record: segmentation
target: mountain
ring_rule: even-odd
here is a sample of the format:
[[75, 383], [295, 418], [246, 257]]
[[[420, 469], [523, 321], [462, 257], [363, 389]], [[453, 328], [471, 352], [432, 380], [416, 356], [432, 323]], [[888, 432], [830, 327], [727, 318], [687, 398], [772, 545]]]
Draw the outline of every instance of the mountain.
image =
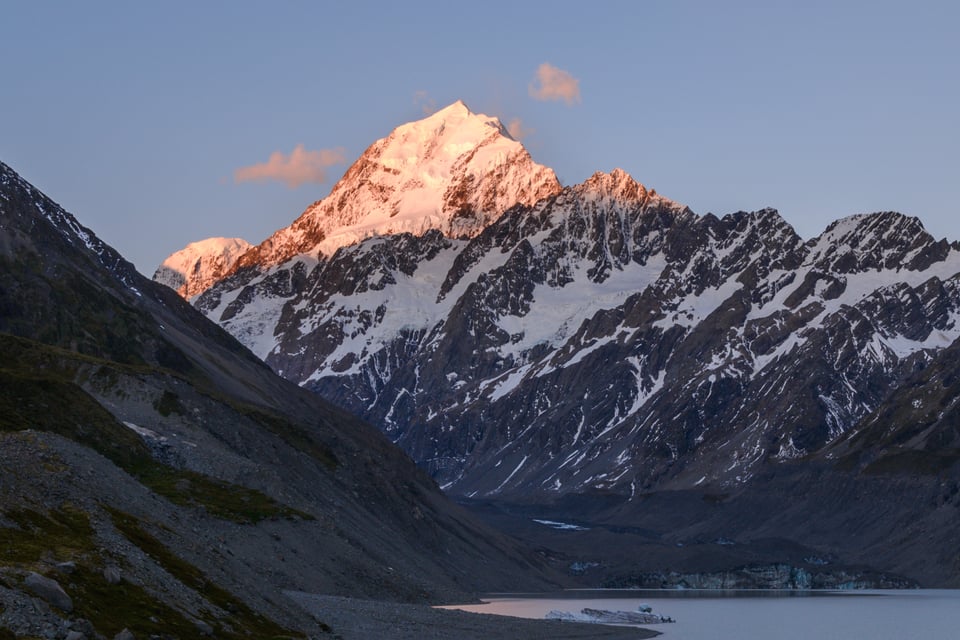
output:
[[170, 256], [158, 267], [152, 279], [173, 289], [184, 298], [188, 299], [201, 293], [214, 283], [224, 277], [233, 267], [240, 256], [253, 246], [243, 239], [215, 237], [192, 243]]
[[524, 552], [447, 500], [431, 480], [374, 428], [273, 374], [250, 352], [171, 291], [140, 276], [129, 262], [4, 164], [0, 163], [0, 400], [0, 463], [4, 469], [0, 500], [0, 626], [19, 635], [62, 637], [71, 629], [88, 637], [113, 636], [128, 627], [137, 637], [285, 637], [324, 634], [330, 629], [283, 594], [287, 590], [417, 602], [468, 598], [478, 590], [552, 587], [556, 578], [537, 555]]
[[236, 335], [280, 374], [381, 426], [451, 492], [460, 495], [551, 499], [565, 493], [598, 489], [629, 493], [657, 488], [741, 483], [767, 461], [807, 455], [828, 445], [881, 403], [886, 393], [960, 335], [959, 247], [932, 240], [917, 220], [891, 213], [855, 216], [839, 221], [807, 243], [773, 210], [701, 217], [617, 172], [601, 174], [530, 207], [515, 206], [471, 240], [454, 239], [437, 232], [383, 236], [346, 247], [311, 268], [297, 261], [238, 287], [228, 278], [198, 298], [198, 307]]
[[511, 137], [498, 119], [471, 112], [460, 100], [422, 120], [406, 124], [371, 145], [348, 170], [326, 198], [311, 205], [292, 225], [279, 231], [240, 258], [237, 267], [262, 267], [283, 263], [300, 254], [330, 256], [335, 250], [372, 236], [409, 232], [418, 235], [434, 228], [451, 237], [472, 237], [509, 207], [517, 203], [531, 204], [561, 189], [553, 170], [534, 163], [526, 149]]
[[[951, 565], [952, 542], [933, 554], [923, 541], [890, 542], [886, 527], [920, 521], [943, 533], [925, 505], [942, 492], [935, 477], [911, 483], [872, 474], [868, 462], [876, 453], [853, 436], [901, 428], [902, 404], [890, 405], [908, 382], [929, 369], [960, 339], [960, 244], [931, 238], [918, 219], [891, 212], [849, 216], [806, 241], [773, 209], [701, 216], [615, 170], [550, 193], [531, 204], [503, 192], [506, 208], [475, 233], [457, 234], [440, 226], [360, 238], [329, 253], [307, 235], [283, 254], [246, 253], [243, 265], [195, 299], [195, 306], [234, 335], [281, 375], [378, 425], [440, 483], [447, 493], [469, 503], [487, 520], [546, 548], [563, 549], [578, 567], [594, 560], [574, 557], [585, 549], [600, 550], [601, 579], [619, 584], [677, 563], [688, 571], [735, 569], [737, 563], [831, 557], [837, 570], [820, 584], [885, 584], [885, 578], [855, 577], [863, 566], [893, 571], [933, 584], [960, 584], [960, 568]], [[596, 537], [596, 531], [556, 540], [530, 519], [582, 523], [588, 530], [653, 532], [650, 548]], [[717, 539], [744, 541], [723, 567], [663, 544]], [[935, 452], [934, 467], [951, 478], [959, 472], [949, 452]], [[350, 170], [334, 190], [354, 194], [364, 183]], [[894, 486], [901, 501], [874, 517], [870, 515]], [[869, 522], [874, 539], [852, 545], [851, 531], [863, 532]], [[842, 522], [826, 535], [817, 522]], [[301, 227], [296, 224], [274, 237], [293, 237]], [[952, 442], [948, 432], [931, 443]], [[835, 447], [854, 441], [842, 456]], [[758, 547], [760, 537], [780, 542]], [[614, 572], [633, 565], [631, 576]]]

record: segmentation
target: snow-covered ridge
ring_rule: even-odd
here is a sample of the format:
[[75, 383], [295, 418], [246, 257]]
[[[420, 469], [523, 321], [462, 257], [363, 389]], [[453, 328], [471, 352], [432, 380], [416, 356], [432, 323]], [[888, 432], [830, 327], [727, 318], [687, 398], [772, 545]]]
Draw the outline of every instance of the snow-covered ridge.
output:
[[[428, 259], [416, 261], [414, 272], [408, 274], [391, 267], [376, 271], [376, 279], [359, 286], [351, 281], [350, 293], [329, 292], [318, 301], [310, 298], [334, 283], [310, 283], [315, 292], [297, 291], [276, 295], [281, 289], [270, 282], [295, 268], [292, 261], [271, 269], [246, 282], [243, 288], [223, 292], [216, 303], [202, 309], [265, 361], [287, 357], [310, 347], [280, 345], [293, 336], [276, 330], [285, 306], [295, 309], [299, 323], [297, 331], [306, 343], [318, 328], [334, 326], [345, 337], [309, 372], [291, 378], [302, 384], [329, 376], [357, 374], [403, 331], [427, 332], [446, 318], [470, 285], [490, 273], [506, 268], [515, 246], [503, 246], [485, 252], [477, 262], [462, 261], [465, 271], [444, 296], [442, 291], [468, 242], [448, 239], [448, 245]], [[595, 261], [586, 255], [590, 243], [577, 236], [580, 223], [593, 219], [597, 196], [608, 206], [617, 206], [619, 218], [634, 217], [623, 206], [652, 207], [659, 211], [685, 211], [685, 207], [648, 191], [621, 169], [608, 174], [596, 173], [587, 184], [565, 189], [566, 203], [552, 207], [549, 199], [539, 202], [524, 218], [544, 212], [544, 230], [537, 234], [533, 259], [550, 262], [561, 246], [568, 246], [569, 256], [563, 262], [567, 281], [560, 286], [544, 282], [534, 285], [535, 304], [525, 315], [497, 314], [496, 328], [515, 337], [511, 344], [500, 347], [499, 355], [518, 358], [538, 344], [561, 345], [584, 321], [601, 310], [618, 307], [631, 294], [655, 282], [666, 265], [659, 254], [643, 264], [610, 258], [612, 271], [602, 276], [588, 273]], [[318, 271], [347, 274], [352, 265], [383, 260], [381, 247], [387, 255], [403, 255], [398, 234], [370, 238], [340, 249], [334, 256], [320, 261]], [[316, 265], [316, 261], [300, 256], [301, 264]], [[617, 198], [625, 192], [632, 201]], [[251, 299], [238, 305], [238, 298]]]
[[153, 279], [175, 290], [183, 297], [188, 299], [202, 292], [225, 275], [233, 266], [241, 255], [251, 248], [251, 244], [241, 238], [231, 238], [215, 237], [188, 244], [185, 248], [169, 256], [156, 270]]
[[[528, 209], [512, 211], [472, 241], [452, 243], [428, 259], [415, 260], [407, 270], [368, 271], [372, 286], [356, 293], [331, 293], [316, 306], [295, 294], [286, 302], [299, 310], [297, 331], [265, 329], [266, 361], [292, 379], [357, 406], [401, 442], [408, 441], [417, 458], [479, 465], [476, 476], [448, 473], [449, 462], [437, 462], [437, 472], [449, 491], [515, 492], [533, 483], [555, 492], [626, 485], [638, 466], [625, 447], [658, 441], [673, 429], [684, 401], [696, 406], [714, 394], [744, 393], [742, 411], [716, 417], [718, 424], [741, 419], [748, 429], [717, 456], [735, 456], [736, 464], [715, 465], [711, 457], [696, 477], [714, 482], [742, 482], [765, 459], [765, 439], [783, 438], [783, 447], [810, 452], [810, 438], [802, 442], [755, 406], [766, 390], [806, 379], [792, 373], [793, 361], [824, 363], [823, 379], [844, 382], [813, 397], [828, 428], [816, 443], [834, 439], [874, 406], [877, 398], [859, 394], [858, 361], [874, 376], [919, 362], [960, 337], [960, 298], [956, 295], [959, 247], [935, 241], [914, 220], [893, 213], [844, 218], [807, 243], [773, 210], [702, 217], [641, 187], [622, 171], [596, 176]], [[435, 443], [454, 439], [471, 416], [483, 416], [504, 451], [516, 451], [502, 474]], [[354, 265], [369, 263], [372, 249], [391, 240], [384, 238], [341, 251], [326, 268], [338, 273], [360, 273]], [[547, 432], [571, 450], [562, 458], [530, 451], [524, 443]], [[820, 358], [825, 339], [844, 346], [844, 358]], [[708, 436], [677, 436], [697, 448]], [[796, 408], [791, 397], [785, 406], [787, 426]], [[323, 358], [312, 349], [317, 340], [327, 340]], [[485, 454], [498, 461], [506, 454], [492, 447]], [[583, 412], [595, 402], [603, 402], [604, 411]], [[697, 356], [684, 356], [688, 338]], [[412, 256], [394, 244], [390, 254]], [[451, 283], [438, 295], [438, 282]], [[857, 317], [871, 318], [862, 328]]]

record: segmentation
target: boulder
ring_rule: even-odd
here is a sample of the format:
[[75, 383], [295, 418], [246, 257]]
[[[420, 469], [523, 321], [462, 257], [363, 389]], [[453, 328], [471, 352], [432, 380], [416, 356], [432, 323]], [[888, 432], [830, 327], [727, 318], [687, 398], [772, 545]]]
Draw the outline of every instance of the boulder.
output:
[[54, 568], [58, 573], [67, 574], [72, 574], [76, 569], [76, 563], [72, 561], [68, 561], [62, 562], [56, 564]]
[[103, 568], [103, 576], [107, 583], [111, 585], [117, 585], [122, 581], [122, 577], [120, 569], [112, 564]]
[[73, 605], [72, 600], [59, 584], [54, 580], [40, 575], [36, 573], [30, 573], [24, 581], [24, 586], [33, 593], [50, 604], [68, 613], [73, 610]]
[[197, 630], [201, 635], [206, 637], [214, 635], [214, 628], [203, 620], [195, 619], [193, 622]]

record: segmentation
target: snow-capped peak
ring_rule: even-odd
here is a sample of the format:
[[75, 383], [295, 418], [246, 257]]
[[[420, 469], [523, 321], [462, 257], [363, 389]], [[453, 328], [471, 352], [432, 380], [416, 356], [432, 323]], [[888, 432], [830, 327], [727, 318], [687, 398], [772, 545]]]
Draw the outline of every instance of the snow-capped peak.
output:
[[658, 195], [654, 189], [648, 190], [644, 185], [638, 182], [625, 171], [617, 167], [611, 173], [596, 172], [581, 184], [572, 187], [573, 191], [578, 192], [585, 198], [596, 201], [616, 201], [622, 203], [639, 203], [643, 205], [651, 205], [655, 204], [672, 208], [683, 209], [685, 206]]
[[331, 255], [335, 250], [375, 235], [409, 232], [420, 234], [435, 228], [452, 237], [472, 237], [516, 203], [530, 205], [561, 190], [553, 170], [535, 163], [521, 143], [509, 137], [498, 118], [472, 112], [460, 100], [421, 120], [404, 124], [369, 147], [333, 188], [329, 196], [311, 205], [290, 227], [280, 230], [242, 258], [237, 267], [274, 265], [301, 253]]
[[615, 168], [611, 173], [596, 172], [580, 185], [580, 189], [586, 194], [593, 194], [600, 197], [629, 201], [646, 199], [649, 191], [640, 183], [635, 180], [626, 172], [619, 168]]
[[160, 265], [153, 276], [154, 280], [176, 290], [183, 298], [189, 298], [200, 293], [222, 277], [231, 269], [239, 257], [253, 246], [241, 238], [214, 237], [189, 244], [183, 249], [172, 254]]
[[458, 100], [453, 103], [443, 108], [436, 111], [424, 118], [418, 121], [414, 121], [397, 127], [397, 129], [415, 128], [424, 129], [431, 129], [457, 119], [475, 118], [486, 119], [492, 122], [496, 122], [497, 126], [501, 126], [498, 118], [494, 117], [490, 118], [481, 114], [476, 114], [469, 109], [463, 100]]

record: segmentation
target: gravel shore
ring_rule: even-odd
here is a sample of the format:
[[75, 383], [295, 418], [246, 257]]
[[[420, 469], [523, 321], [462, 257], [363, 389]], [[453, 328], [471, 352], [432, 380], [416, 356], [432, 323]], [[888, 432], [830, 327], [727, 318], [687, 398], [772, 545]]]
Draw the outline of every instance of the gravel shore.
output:
[[655, 637], [661, 634], [653, 630], [544, 620], [534, 620], [432, 608], [428, 606], [375, 601], [288, 591], [286, 594], [317, 619], [329, 625], [337, 636], [347, 640], [364, 640], [370, 638], [397, 640], [443, 640], [451, 638], [458, 640], [533, 640], [578, 639], [637, 640]]

